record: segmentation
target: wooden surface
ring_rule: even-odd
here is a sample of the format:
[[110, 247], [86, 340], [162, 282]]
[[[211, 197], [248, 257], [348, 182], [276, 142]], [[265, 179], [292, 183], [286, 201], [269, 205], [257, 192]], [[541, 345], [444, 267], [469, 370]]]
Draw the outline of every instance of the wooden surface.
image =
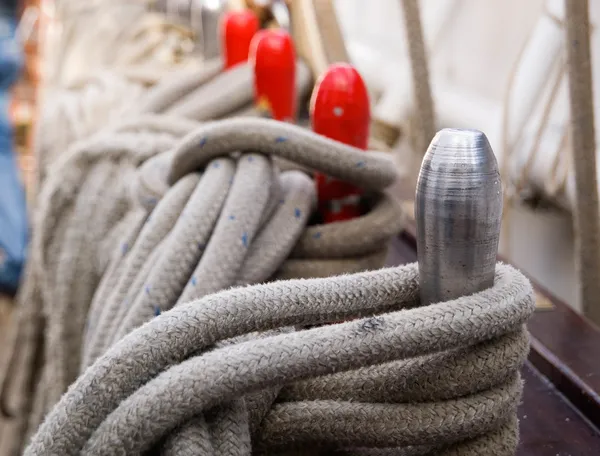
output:
[[[529, 360], [522, 371], [525, 382], [524, 398], [519, 410], [521, 430], [521, 443], [517, 456], [585, 456], [600, 455], [600, 331], [563, 303], [557, 300], [532, 282], [541, 303], [528, 325], [533, 340]], [[393, 242], [387, 262], [389, 266], [417, 261], [414, 223], [410, 222], [405, 232]]]
[[518, 412], [520, 423], [520, 445], [516, 456], [598, 456], [600, 452], [600, 432], [579, 413], [556, 389], [553, 384], [544, 377], [528, 362], [522, 371], [525, 384], [523, 400]]

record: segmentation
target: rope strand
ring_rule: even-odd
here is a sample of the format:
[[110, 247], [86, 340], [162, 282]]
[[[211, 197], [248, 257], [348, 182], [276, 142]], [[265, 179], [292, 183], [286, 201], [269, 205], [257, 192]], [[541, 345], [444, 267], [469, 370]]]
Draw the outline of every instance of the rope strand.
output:
[[[115, 345], [76, 381], [41, 427], [25, 454], [138, 454], [149, 449], [168, 431], [217, 405], [261, 389], [334, 374], [405, 359], [471, 347], [497, 338], [520, 343], [519, 361], [510, 363], [519, 368], [528, 347], [523, 335], [517, 336], [534, 309], [533, 294], [529, 281], [510, 267], [498, 264], [495, 287], [470, 297], [418, 308], [418, 281], [416, 265], [325, 279], [297, 280], [229, 290], [178, 306], [131, 333]], [[407, 393], [410, 404], [384, 405], [338, 402], [325, 404], [311, 397], [274, 406], [259, 428], [259, 443], [270, 448], [285, 438], [288, 445], [310, 446], [331, 443], [342, 446], [359, 444], [354, 438], [374, 447], [428, 444], [432, 438], [442, 446], [496, 431], [511, 420], [520, 399], [521, 384], [515, 371], [505, 373], [505, 381], [493, 386], [474, 385], [479, 392], [438, 403], [416, 401]], [[283, 327], [321, 324], [342, 319], [352, 319], [346, 323], [247, 340], [206, 351], [217, 342], [245, 334]], [[495, 349], [485, 362], [502, 364], [507, 351], [497, 358]], [[284, 410], [297, 403], [303, 415], [292, 415]], [[326, 428], [312, 427], [320, 415]], [[346, 408], [366, 407], [361, 412], [345, 413]], [[373, 423], [388, 423], [378, 430], [372, 428]], [[97, 385], [112, 385], [100, 394]], [[399, 407], [409, 407], [410, 413], [400, 412]], [[486, 450], [496, 454], [488, 441]]]
[[566, 0], [565, 4], [570, 101], [571, 109], [571, 140], [575, 173], [576, 196], [575, 217], [576, 232], [577, 266], [579, 278], [579, 289], [583, 313], [600, 326], [600, 307], [596, 302], [600, 289], [598, 278], [600, 271], [600, 204], [598, 200], [598, 188], [596, 160], [596, 152], [590, 44], [589, 4], [587, 0], [578, 1]]

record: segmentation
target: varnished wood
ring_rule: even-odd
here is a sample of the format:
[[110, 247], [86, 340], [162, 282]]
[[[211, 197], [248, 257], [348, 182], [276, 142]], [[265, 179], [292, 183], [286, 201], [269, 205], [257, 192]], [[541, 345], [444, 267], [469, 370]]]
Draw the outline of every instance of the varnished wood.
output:
[[525, 386], [523, 400], [518, 412], [520, 424], [520, 444], [516, 456], [552, 456], [556, 455], [585, 456], [597, 456], [600, 452], [600, 433], [588, 422], [579, 413], [544, 376], [539, 373], [529, 361], [522, 370]]

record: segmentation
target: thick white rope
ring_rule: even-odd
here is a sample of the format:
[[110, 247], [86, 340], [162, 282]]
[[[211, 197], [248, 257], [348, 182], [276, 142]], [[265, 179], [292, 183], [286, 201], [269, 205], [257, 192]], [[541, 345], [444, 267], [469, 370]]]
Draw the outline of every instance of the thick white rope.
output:
[[[196, 127], [168, 153], [154, 157], [130, 179], [137, 202], [146, 202], [139, 181], [167, 180], [165, 190], [148, 219], [143, 210], [134, 210], [122, 237], [130, 246], [118, 245], [104, 282], [98, 289], [89, 317], [87, 347], [99, 347], [83, 362], [90, 365], [48, 416], [25, 454], [139, 454], [152, 448], [160, 454], [257, 454], [301, 450], [310, 455], [331, 447], [349, 454], [373, 454], [368, 448], [394, 448], [395, 454], [513, 454], [518, 440], [515, 417], [521, 389], [518, 371], [527, 354], [528, 342], [522, 325], [533, 310], [532, 290], [527, 280], [511, 268], [499, 265], [493, 289], [448, 303], [419, 307], [416, 265], [322, 280], [283, 282], [210, 294], [215, 288], [244, 283], [229, 274], [252, 264], [252, 249], [247, 249], [245, 259], [227, 260], [243, 246], [244, 232], [229, 229], [234, 221], [226, 208], [263, 208], [260, 214], [247, 213], [257, 226], [275, 226], [278, 212], [268, 201], [280, 190], [244, 177], [249, 166], [261, 167], [265, 182], [270, 180], [269, 163], [262, 155], [223, 156], [242, 143], [263, 154], [277, 154], [373, 189], [387, 186], [394, 178], [388, 161], [376, 153], [366, 153], [317, 136], [301, 128], [262, 119], [232, 119]], [[343, 258], [344, 241], [353, 230], [334, 223], [303, 234], [296, 250]], [[218, 241], [198, 249], [207, 212], [201, 204], [222, 205], [210, 237]], [[226, 197], [201, 198], [210, 187], [216, 190], [232, 176], [237, 163], [238, 169]], [[348, 245], [369, 245], [367, 234], [380, 231], [373, 225]], [[269, 274], [273, 263], [258, 256], [257, 267], [247, 269]], [[47, 382], [36, 398], [44, 404], [53, 403]], [[304, 330], [306, 326], [369, 317], [340, 325]], [[288, 221], [296, 219], [298, 199], [289, 208]], [[122, 313], [126, 318], [103, 320], [102, 314]], [[284, 239], [276, 244], [287, 250], [293, 244]], [[128, 304], [118, 297], [124, 292], [132, 297]], [[237, 245], [222, 241], [230, 232]], [[304, 199], [302, 190], [296, 194], [310, 206], [311, 195]], [[287, 187], [285, 174], [281, 176], [281, 192]], [[233, 190], [238, 177], [243, 194]], [[259, 246], [261, 229], [252, 237]], [[300, 188], [306, 177], [296, 174]], [[107, 338], [93, 339], [108, 330]], [[207, 257], [211, 267], [202, 266]], [[204, 170], [200, 177], [193, 170]]]
[[[378, 191], [392, 183], [396, 176], [391, 160], [384, 154], [364, 152], [318, 136], [303, 128], [263, 119], [238, 119], [202, 124], [163, 116], [146, 118], [104, 131], [76, 144], [53, 165], [40, 195], [29, 272], [21, 297], [35, 295], [39, 298], [21, 301], [20, 314], [27, 318], [36, 313], [44, 315], [18, 325], [14, 355], [3, 389], [8, 409], [33, 410], [29, 427], [32, 431], [77, 375], [81, 361], [85, 367], [111, 345], [146, 320], [176, 304], [236, 285], [259, 282], [275, 277], [324, 276], [382, 266], [387, 241], [402, 229], [403, 217], [396, 202], [380, 193], [373, 208], [363, 217], [350, 222], [305, 228], [315, 199], [313, 183], [306, 175], [296, 172], [279, 173], [269, 154]], [[45, 362], [40, 372], [29, 362], [42, 351], [40, 334], [45, 334]], [[36, 377], [38, 385], [28, 392], [27, 385]], [[35, 392], [34, 404], [28, 405], [28, 396]], [[239, 156], [234, 153], [239, 150], [253, 151]], [[193, 170], [204, 170], [201, 177], [196, 177]], [[175, 140], [189, 131], [180, 141]]]
[[[4, 401], [11, 396], [28, 416], [30, 434], [49, 413], [25, 454], [140, 454], [152, 448], [162, 454], [245, 454], [299, 449], [311, 454], [328, 447], [359, 455], [376, 448], [393, 448], [397, 454], [514, 454], [517, 438], [515, 419], [521, 388], [518, 371], [528, 351], [523, 324], [534, 308], [529, 282], [510, 267], [498, 266], [495, 288], [457, 301], [419, 308], [416, 266], [322, 280], [283, 282], [210, 294], [220, 289], [269, 278], [285, 255], [310, 264], [300, 276], [330, 275], [364, 268], [359, 259], [381, 250], [403, 221], [394, 202], [384, 198], [364, 218], [302, 230], [315, 195], [307, 176], [297, 173], [277, 175], [270, 154], [377, 191], [391, 184], [396, 175], [386, 154], [364, 152], [324, 138], [299, 127], [263, 119], [233, 119], [203, 124], [164, 117], [149, 117], [101, 132], [71, 149], [53, 167], [40, 197], [40, 216], [29, 279], [22, 292], [33, 300], [20, 303], [32, 320], [19, 327], [16, 362], [39, 355], [37, 341], [46, 324], [46, 358], [41, 372], [26, 366], [11, 366], [13, 374], [3, 386]], [[79, 370], [82, 343], [84, 372], [62, 399], [61, 395]], [[307, 326], [364, 317], [368, 319], [307, 330]], [[33, 404], [28, 405], [26, 385], [38, 378]], [[439, 379], [465, 379], [449, 391]], [[275, 236], [274, 256], [259, 255]], [[287, 191], [293, 194], [280, 206], [271, 203]], [[35, 306], [40, 306], [46, 321], [37, 318]], [[382, 256], [368, 268], [382, 266]], [[481, 360], [474, 375], [472, 360]], [[340, 381], [349, 388], [331, 387]]]
[[[25, 318], [13, 340], [16, 351], [2, 387], [2, 407], [20, 414], [33, 438], [25, 454], [179, 454], [316, 454], [334, 451], [349, 454], [514, 454], [517, 441], [516, 410], [522, 390], [518, 372], [529, 347], [523, 324], [533, 311], [532, 290], [527, 280], [510, 266], [498, 265], [494, 288], [451, 302], [419, 307], [417, 265], [325, 279], [283, 281], [246, 288], [239, 286], [278, 278], [323, 277], [381, 267], [388, 240], [400, 230], [403, 219], [396, 203], [382, 192], [396, 177], [390, 158], [342, 145], [298, 127], [262, 119], [233, 119], [202, 124], [194, 121], [226, 116], [242, 106], [230, 93], [225, 108], [205, 87], [217, 78], [215, 69], [207, 79], [181, 78], [140, 97], [147, 104], [126, 122], [116, 117], [104, 129], [90, 131], [52, 162], [40, 195], [32, 254], [21, 296], [20, 320]], [[278, 171], [277, 158], [360, 185], [377, 196], [363, 218], [324, 226], [308, 221], [315, 198], [313, 184], [304, 173]], [[199, 91], [206, 102], [203, 106], [189, 100]], [[45, 353], [41, 370], [34, 359]], [[304, 328], [348, 320], [343, 324]], [[237, 68], [246, 80], [248, 70]]]
[[[79, 378], [45, 421], [24, 454], [85, 454], [89, 455], [140, 454], [153, 448], [168, 455], [176, 447], [180, 454], [259, 454], [303, 449], [308, 454], [318, 454], [319, 449], [343, 449], [357, 455], [351, 448], [396, 448], [396, 454], [514, 455], [517, 440], [515, 416], [521, 389], [518, 373], [529, 345], [522, 325], [534, 310], [532, 289], [526, 278], [508, 266], [498, 265], [494, 288], [450, 302], [418, 307], [418, 277], [416, 265], [324, 279], [287, 281], [227, 291], [177, 306], [122, 339]], [[351, 322], [306, 330], [283, 329], [344, 320]], [[217, 343], [245, 335], [251, 336], [211, 350]], [[241, 409], [225, 405], [239, 398]], [[229, 414], [225, 432], [222, 413]], [[253, 332], [274, 331], [257, 336]]]
[[[248, 63], [224, 72], [220, 58], [205, 63], [201, 71], [187, 70], [173, 73], [149, 89], [144, 89], [125, 80], [112, 72], [105, 72], [85, 81], [81, 81], [79, 86], [64, 90], [57, 90], [44, 101], [35, 141], [38, 179], [38, 186], [44, 181], [47, 167], [75, 141], [86, 138], [107, 126], [117, 126], [121, 122], [147, 114], [163, 114], [201, 121], [237, 115], [254, 115], [251, 107], [253, 99], [253, 74]], [[310, 88], [312, 78], [307, 67], [300, 60], [297, 64], [297, 97], [301, 100], [306, 96]]]

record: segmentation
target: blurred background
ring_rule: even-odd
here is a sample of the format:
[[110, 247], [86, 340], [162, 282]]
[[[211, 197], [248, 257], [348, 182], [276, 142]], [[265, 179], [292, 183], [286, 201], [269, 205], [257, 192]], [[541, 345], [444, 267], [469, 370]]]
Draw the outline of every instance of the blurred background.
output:
[[[500, 253], [526, 271], [554, 294], [579, 309], [573, 222], [573, 191], [569, 144], [561, 139], [568, 126], [565, 86], [567, 77], [556, 76], [563, 61], [562, 33], [563, 2], [548, 0], [521, 2], [514, 0], [420, 0], [420, 4], [432, 91], [438, 128], [449, 126], [476, 128], [486, 133], [502, 167], [505, 190], [505, 215]], [[143, 28], [130, 18], [141, 18], [141, 9], [159, 12], [180, 27], [169, 35], [177, 44], [180, 53], [209, 52], [217, 45], [202, 39], [202, 17], [193, 11], [202, 7], [220, 8], [220, 1], [97, 1], [79, 2], [43, 0], [25, 0], [17, 4], [17, 28], [15, 38], [22, 48], [24, 64], [18, 80], [10, 90], [10, 120], [14, 127], [14, 145], [22, 180], [30, 194], [36, 165], [32, 147], [39, 101], [44, 91], [72, 85], [76, 81], [118, 61], [119, 48], [115, 44], [124, 28]], [[381, 132], [380, 143], [385, 142], [408, 181], [414, 181], [422, 153], [409, 140], [414, 107], [411, 68], [402, 3], [397, 0], [376, 0], [368, 3], [361, 0], [336, 0], [333, 5], [348, 57], [365, 78], [373, 101], [374, 130]], [[598, 54], [597, 33], [592, 34], [593, 65]], [[550, 99], [549, 88], [556, 81], [563, 91]], [[590, 19], [595, 23], [600, 7], [591, 1]], [[558, 112], [549, 119], [543, 113], [556, 104]], [[163, 46], [173, 54], [174, 45], [163, 39]], [[270, 2], [248, 2], [257, 9]], [[152, 26], [148, 25], [144, 32], [149, 36]], [[295, 8], [293, 0], [286, 6]]]

